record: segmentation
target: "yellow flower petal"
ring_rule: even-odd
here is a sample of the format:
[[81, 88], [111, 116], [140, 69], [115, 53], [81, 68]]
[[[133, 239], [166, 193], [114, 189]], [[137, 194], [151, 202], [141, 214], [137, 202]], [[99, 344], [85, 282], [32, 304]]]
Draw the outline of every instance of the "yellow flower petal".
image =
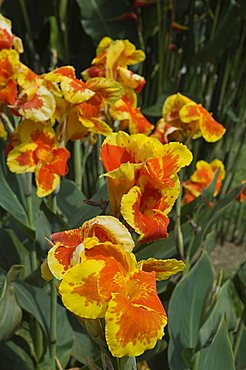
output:
[[152, 271], [156, 272], [156, 280], [165, 280], [169, 278], [172, 275], [184, 270], [185, 266], [185, 263], [181, 260], [172, 259], [162, 260], [158, 260], [154, 258], [150, 258], [146, 260], [144, 260], [139, 262], [139, 266], [143, 271], [148, 272], [152, 272]]
[[102, 299], [99, 294], [97, 284], [97, 280], [100, 272], [105, 265], [105, 261], [93, 260], [86, 260], [68, 270], [61, 283], [59, 288], [59, 292], [61, 295], [63, 303], [68, 310], [81, 317], [95, 319], [104, 317], [107, 306], [107, 302]]
[[81, 232], [83, 238], [93, 237], [97, 237], [100, 242], [104, 242], [107, 241], [119, 245], [124, 251], [129, 252], [134, 248], [134, 243], [132, 239], [131, 235], [127, 229], [117, 218], [110, 216], [98, 216], [86, 222], [82, 225]]

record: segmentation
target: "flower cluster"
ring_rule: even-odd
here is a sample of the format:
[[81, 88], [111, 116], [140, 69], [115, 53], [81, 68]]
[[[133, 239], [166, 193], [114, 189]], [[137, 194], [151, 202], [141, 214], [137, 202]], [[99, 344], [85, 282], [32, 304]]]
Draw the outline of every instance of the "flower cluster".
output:
[[105, 319], [105, 336], [108, 347], [113, 355], [117, 357], [139, 355], [146, 350], [154, 347], [158, 339], [162, 338], [167, 321], [167, 316], [156, 291], [156, 280], [164, 280], [184, 269], [184, 263], [175, 259], [165, 260], [157, 260], [153, 258], [137, 262], [133, 253], [134, 243], [128, 230], [119, 220], [111, 216], [98, 216], [86, 222], [79, 228], [57, 233], [51, 235], [51, 248], [48, 254], [47, 261], [43, 266], [43, 276], [48, 279], [50, 273], [58, 279], [62, 279], [59, 290], [63, 303], [68, 309], [81, 318], [100, 319]]
[[[163, 116], [154, 127], [141, 112], [137, 104], [139, 94], [145, 83], [145, 79], [128, 68], [144, 60], [146, 55], [127, 40], [114, 40], [105, 36], [100, 42], [91, 66], [81, 73], [83, 79], [77, 78], [73, 66], [62, 66], [39, 76], [20, 61], [20, 54], [23, 50], [21, 40], [12, 34], [10, 22], [0, 14], [0, 137], [8, 141], [6, 148], [7, 164], [11, 172], [19, 174], [34, 173], [39, 198], [50, 194], [58, 187], [61, 177], [67, 175], [70, 153], [67, 148], [68, 142], [77, 140], [95, 142], [97, 134], [106, 136], [100, 151], [100, 156], [106, 172], [103, 176], [107, 179], [109, 206], [107, 210], [108, 216], [98, 216], [85, 222], [81, 227], [52, 234], [47, 258], [42, 267], [42, 275], [46, 280], [59, 279], [59, 293], [65, 307], [79, 317], [86, 319], [101, 319], [105, 324], [105, 339], [113, 357], [137, 356], [154, 347], [158, 339], [162, 338], [167, 321], [167, 316], [156, 291], [156, 280], [163, 280], [184, 269], [184, 261], [148, 259], [137, 262], [134, 252], [133, 233], [138, 234], [140, 243], [148, 243], [168, 236], [169, 214], [180, 193], [179, 171], [192, 162], [192, 153], [182, 142], [202, 136], [206, 141], [215, 142], [223, 136], [225, 130], [203, 106], [178, 93], [167, 98], [163, 107]], [[201, 161], [197, 163], [197, 169], [189, 181], [183, 183], [185, 190], [184, 204], [191, 201], [211, 182], [216, 169], [220, 169], [216, 185], [215, 195], [219, 192], [225, 173], [223, 164], [216, 159], [211, 164]], [[14, 127], [6, 119], [6, 111], [15, 116]]]
[[215, 174], [216, 170], [219, 170], [218, 176], [217, 176], [214, 194], [215, 197], [219, 193], [222, 185], [222, 181], [225, 176], [225, 171], [223, 163], [220, 160], [216, 159], [211, 162], [210, 164], [203, 160], [196, 162], [196, 170], [192, 175], [189, 180], [183, 182], [183, 186], [185, 190], [184, 194], [183, 203], [186, 204], [192, 201], [197, 197], [201, 195], [202, 191], [209, 186]]
[[114, 216], [118, 217], [122, 216], [127, 223], [139, 234], [141, 242], [148, 242], [162, 238], [167, 237], [167, 228], [169, 221], [167, 216], [176, 200], [179, 194], [180, 186], [177, 172], [183, 167], [189, 165], [192, 159], [192, 155], [186, 146], [180, 143], [170, 143], [163, 146], [158, 140], [146, 136], [142, 134], [130, 135], [123, 132], [120, 132], [109, 135], [102, 144], [101, 153], [101, 158], [107, 172], [106, 174], [108, 186], [108, 190], [111, 212]]
[[[198, 138], [202, 136], [207, 142], [215, 142], [221, 139], [225, 132], [225, 128], [213, 118], [212, 114], [207, 111], [201, 104], [198, 104], [182, 94], [178, 93], [168, 97], [164, 103], [163, 108], [163, 119], [165, 124], [164, 128], [161, 126], [167, 136], [172, 135], [176, 140], [181, 141]], [[170, 127], [176, 128], [175, 129], [170, 132]]]

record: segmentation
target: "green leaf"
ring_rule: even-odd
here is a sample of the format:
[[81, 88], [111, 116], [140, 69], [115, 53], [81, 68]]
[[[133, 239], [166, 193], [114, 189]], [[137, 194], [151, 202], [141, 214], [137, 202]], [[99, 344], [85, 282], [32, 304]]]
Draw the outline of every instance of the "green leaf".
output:
[[114, 39], [129, 38], [129, 36], [135, 42], [138, 40], [136, 26], [134, 19], [121, 19], [121, 17], [132, 12], [132, 7], [125, 2], [120, 0], [115, 0], [109, 4], [107, 0], [77, 0], [81, 13], [81, 22], [83, 26], [85, 31], [93, 40], [95, 45], [99, 42], [101, 38], [105, 36], [109, 36]]
[[226, 317], [226, 319], [229, 330], [233, 330], [236, 325], [236, 314], [233, 302], [230, 295], [231, 283], [229, 279], [221, 288], [215, 303], [206, 321], [201, 328], [199, 334], [201, 346], [204, 346], [215, 333], [222, 318], [222, 317]]
[[243, 325], [241, 338], [240, 340], [237, 354], [236, 359], [236, 368], [244, 370], [246, 367], [246, 353], [245, 349], [246, 337], [246, 327], [244, 326]]
[[100, 353], [99, 348], [86, 332], [85, 330], [79, 322], [71, 315], [69, 315], [69, 320], [73, 330], [74, 339], [73, 344], [72, 351], [72, 355], [75, 359], [84, 364], [87, 364], [88, 358], [92, 358], [95, 360], [99, 358], [100, 358]]
[[57, 195], [57, 203], [59, 208], [62, 212], [68, 221], [69, 226], [71, 221], [70, 221], [73, 216], [84, 204], [85, 197], [81, 191], [79, 190], [74, 182], [70, 180], [64, 179], [61, 184], [61, 187], [59, 192]]
[[221, 320], [219, 327], [211, 344], [208, 349], [207, 356], [206, 354], [204, 365], [201, 370], [235, 370], [234, 360], [230, 341], [227, 329], [226, 321], [224, 317]]
[[0, 206], [6, 210], [10, 215], [20, 223], [25, 225], [25, 226], [29, 227], [29, 224], [26, 212], [24, 208], [14, 192], [12, 190], [5, 178], [4, 172], [2, 166], [2, 164], [0, 164], [0, 180], [1, 178], [0, 185]]
[[35, 368], [33, 362], [30, 357], [25, 351], [24, 349], [23, 349], [12, 341], [9, 341], [1, 343], [0, 350], [1, 365], [4, 365], [4, 370], [32, 370]]
[[72, 228], [79, 227], [84, 222], [102, 213], [102, 209], [99, 206], [100, 203], [104, 202], [108, 198], [107, 193], [107, 187], [105, 183], [98, 191], [90, 200], [93, 204], [93, 202], [98, 204], [98, 206], [94, 206], [86, 204], [84, 204], [77, 209], [71, 217], [70, 220], [70, 224]]
[[233, 282], [236, 289], [238, 293], [240, 298], [246, 307], [246, 262], [244, 262], [239, 268], [233, 279]]
[[16, 300], [15, 289], [13, 283], [14, 280], [19, 273], [22, 267], [15, 264], [9, 271], [7, 275], [0, 275], [0, 340], [7, 339], [19, 324], [22, 318], [22, 311]]
[[[50, 316], [50, 298], [48, 294], [43, 289], [31, 286], [22, 282], [15, 282], [16, 294], [18, 302], [23, 309], [31, 314], [40, 324], [47, 338], [49, 338]], [[68, 320], [66, 310], [59, 303], [57, 306], [57, 356], [63, 367], [65, 367], [70, 357], [71, 352], [73, 343], [73, 332], [70, 324]]]
[[[176, 254], [176, 245], [173, 231], [171, 231], [168, 238], [156, 241], [149, 244], [144, 245], [140, 245], [135, 252], [138, 260], [142, 260], [150, 258], [164, 259], [174, 257]], [[190, 236], [192, 231], [192, 227], [189, 222], [184, 223], [186, 224], [182, 224], [182, 229], [184, 237], [184, 243], [187, 244], [190, 238]]]
[[206, 252], [203, 253], [200, 258], [189, 272], [177, 285], [172, 294], [168, 310], [170, 342], [168, 348], [170, 370], [177, 369], [181, 370], [186, 368], [182, 356], [183, 350], [190, 348], [195, 348], [198, 342], [199, 336], [199, 330], [204, 313], [205, 304], [212, 286], [214, 277], [213, 271], [208, 257]]
[[53, 232], [60, 231], [68, 228], [66, 224], [62, 218], [58, 215], [51, 211], [44, 202], [42, 202], [38, 211], [36, 225], [35, 243], [37, 243], [41, 247], [42, 251], [46, 253], [49, 248], [49, 246], [45, 238], [49, 238], [50, 234]]

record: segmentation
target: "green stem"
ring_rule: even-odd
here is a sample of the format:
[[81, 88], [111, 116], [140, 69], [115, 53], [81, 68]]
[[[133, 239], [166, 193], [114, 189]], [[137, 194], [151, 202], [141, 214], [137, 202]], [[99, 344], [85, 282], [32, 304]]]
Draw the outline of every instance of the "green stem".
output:
[[175, 234], [176, 244], [177, 250], [181, 258], [185, 257], [184, 256], [184, 246], [183, 235], [181, 225], [181, 212], [182, 192], [182, 174], [180, 174], [180, 191], [179, 196], [176, 202], [176, 215], [175, 230]]
[[193, 365], [192, 370], [198, 370], [199, 363], [200, 353], [201, 352], [196, 352], [198, 353], [195, 353], [194, 357], [194, 361]]
[[51, 366], [52, 370], [56, 370], [56, 351], [57, 331], [57, 293], [55, 283], [55, 279], [53, 279], [50, 284], [51, 288], [51, 294], [50, 315], [50, 352]]
[[[32, 173], [26, 173], [25, 176], [25, 187], [24, 191], [26, 199], [27, 214], [29, 223], [29, 227], [34, 230], [33, 213], [32, 194]], [[32, 248], [30, 252], [30, 257], [31, 267], [32, 271], [34, 271], [38, 268], [36, 250], [33, 242]]]
[[[56, 353], [57, 331], [57, 292], [55, 284], [55, 279], [53, 279], [50, 283], [51, 290], [50, 293], [51, 297], [50, 306], [50, 353], [51, 365], [51, 369], [54, 370], [57, 368], [56, 363]], [[51, 208], [54, 213], [57, 213], [57, 205], [56, 192], [54, 192], [50, 197], [50, 202]]]
[[82, 157], [81, 146], [81, 142], [80, 140], [76, 140], [74, 143], [74, 162], [75, 178], [75, 182], [78, 188], [81, 190], [82, 186]]

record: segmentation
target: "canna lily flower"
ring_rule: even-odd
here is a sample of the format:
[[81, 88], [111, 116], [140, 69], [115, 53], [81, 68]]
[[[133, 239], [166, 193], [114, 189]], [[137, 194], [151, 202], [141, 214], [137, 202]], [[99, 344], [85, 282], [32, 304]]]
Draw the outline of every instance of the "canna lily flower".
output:
[[165, 102], [163, 106], [163, 115], [164, 121], [168, 124], [181, 130], [183, 135], [183, 140], [190, 138], [195, 139], [201, 136], [208, 142], [215, 142], [222, 138], [225, 132], [225, 128], [213, 118], [212, 114], [207, 111], [202, 105], [194, 102], [190, 99], [178, 93], [168, 97]]
[[[115, 244], [111, 241], [110, 228], [104, 233], [104, 241], [94, 240], [89, 242], [89, 248], [85, 247], [84, 252], [80, 254], [80, 262], [70, 267], [64, 275], [59, 290], [64, 306], [79, 317], [92, 319], [105, 318], [105, 334], [107, 345], [113, 356], [117, 357], [128, 356], [138, 356], [146, 350], [154, 347], [158, 339], [162, 338], [167, 321], [166, 313], [157, 294], [155, 281], [166, 279], [172, 275], [184, 269], [184, 261], [170, 260], [161, 260], [151, 259], [137, 263], [134, 254], [124, 248], [125, 243]], [[92, 220], [95, 226], [100, 219], [109, 219], [108, 227], [114, 218], [108, 216], [99, 216]], [[118, 227], [121, 223], [117, 219]], [[109, 240], [106, 239], [109, 234]]]
[[11, 105], [15, 103], [18, 94], [16, 78], [17, 78], [17, 73], [19, 62], [19, 56], [15, 50], [10, 50], [4, 49], [0, 51], [0, 104], [3, 103], [9, 105]]
[[21, 39], [15, 36], [12, 32], [12, 24], [10, 20], [6, 18], [1, 14], [0, 15], [0, 50], [5, 49], [10, 49], [13, 47], [16, 51], [17, 53], [21, 53], [23, 52], [23, 48]]
[[114, 41], [108, 37], [104, 37], [100, 42], [97, 48], [96, 55], [92, 62], [93, 66], [82, 72], [82, 76], [86, 80], [93, 77], [103, 77], [120, 82], [127, 88], [133, 89], [137, 92], [141, 91], [145, 83], [145, 79], [138, 75], [127, 69], [128, 66], [141, 62], [145, 59], [145, 55], [143, 51], [137, 50], [133, 44], [127, 40], [118, 40]]
[[83, 139], [91, 133], [93, 134], [98, 133], [103, 135], [107, 135], [113, 131], [105, 122], [107, 108], [107, 104], [113, 103], [120, 98], [123, 92], [120, 84], [114, 81], [99, 77], [95, 78], [92, 78], [86, 82], [76, 79], [73, 68], [69, 66], [66, 67], [62, 67], [45, 75], [45, 80], [56, 85], [57, 88], [60, 89], [60, 94], [56, 93], [56, 106], [55, 117], [62, 126], [59, 130], [64, 131], [65, 141], [72, 140]]
[[[62, 232], [55, 233], [51, 235], [51, 248], [48, 253], [47, 262], [49, 269], [53, 276], [60, 280], [69, 269], [80, 262], [85, 250], [92, 248], [93, 245], [99, 243], [103, 243], [107, 241], [120, 246], [127, 252], [132, 251], [134, 244], [130, 234], [126, 227], [120, 223], [118, 219], [110, 216], [98, 216], [86, 222], [79, 228], [74, 229]], [[47, 276], [47, 268], [43, 273]]]
[[107, 172], [105, 175], [107, 179], [109, 199], [112, 214], [118, 217], [123, 217], [130, 227], [132, 227], [140, 236], [141, 242], [148, 242], [162, 238], [167, 237], [167, 228], [169, 221], [167, 216], [179, 194], [180, 186], [177, 172], [183, 167], [190, 164], [193, 156], [184, 144], [174, 143], [163, 145], [157, 140], [146, 136], [142, 134], [138, 134], [130, 136], [123, 132], [119, 132], [108, 136], [102, 144], [101, 153], [101, 158]]
[[212, 180], [217, 169], [219, 169], [219, 173], [217, 179], [214, 194], [215, 197], [219, 193], [222, 185], [222, 181], [225, 176], [225, 171], [223, 163], [219, 160], [215, 159], [210, 163], [206, 163], [208, 162], [202, 160], [197, 162], [195, 171], [190, 178], [190, 180], [183, 182], [183, 186], [185, 190], [183, 201], [183, 204], [186, 204], [192, 201], [196, 198], [201, 195], [203, 190], [208, 187]]
[[152, 131], [153, 127], [147, 119], [143, 115], [140, 111], [140, 109], [133, 105], [125, 95], [124, 97], [119, 100], [114, 104], [111, 105], [110, 110], [110, 114], [113, 119], [120, 121], [122, 126], [129, 127], [130, 134], [134, 134], [141, 133], [147, 135]]
[[70, 156], [70, 154], [65, 147], [59, 147], [53, 128], [49, 125], [44, 125], [43, 123], [24, 120], [18, 127], [15, 133], [13, 134], [7, 149], [7, 163], [10, 170], [16, 173], [21, 173], [34, 172], [37, 186], [37, 194], [40, 198], [46, 196], [56, 189], [60, 181], [60, 176], [64, 176], [67, 172], [67, 161]]

